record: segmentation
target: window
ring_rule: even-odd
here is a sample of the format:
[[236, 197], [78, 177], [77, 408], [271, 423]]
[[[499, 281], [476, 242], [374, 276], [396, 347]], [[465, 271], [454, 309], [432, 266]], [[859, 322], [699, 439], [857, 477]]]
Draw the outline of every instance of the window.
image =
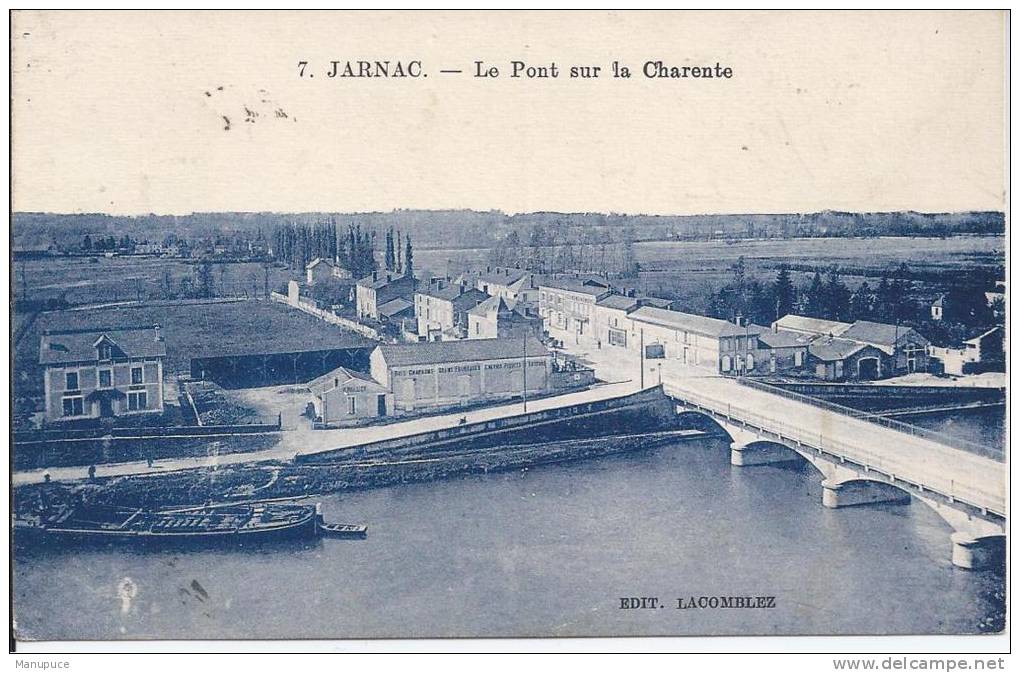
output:
[[84, 401], [82, 397], [68, 397], [63, 399], [63, 416], [67, 417], [84, 415]]
[[356, 401], [356, 397], [348, 397], [348, 414], [352, 415], [356, 414], [357, 408]]
[[108, 360], [112, 359], [112, 349], [111, 345], [107, 343], [104, 343], [99, 346], [98, 351], [100, 361], [101, 360]]
[[98, 380], [99, 388], [112, 388], [112, 370], [108, 369], [101, 369], [98, 373]]
[[755, 360], [753, 355], [749, 353], [746, 359], [746, 369], [749, 371], [754, 369], [755, 364]]
[[608, 340], [611, 345], [616, 346], [626, 347], [627, 343], [627, 336], [625, 331], [614, 329], [608, 329]]
[[68, 390], [79, 390], [79, 383], [78, 372], [67, 372], [65, 375], [65, 380], [66, 384], [65, 388]]
[[803, 351], [797, 350], [795, 353], [794, 358], [795, 366], [800, 367], [803, 363]]
[[731, 363], [730, 356], [726, 355], [722, 357], [721, 366], [722, 372], [726, 372], [730, 371]]
[[144, 392], [130, 392], [128, 395], [128, 407], [129, 411], [134, 411], [145, 410], [147, 407], [147, 394]]
[[143, 367], [131, 367], [131, 384], [139, 384], [143, 383]]

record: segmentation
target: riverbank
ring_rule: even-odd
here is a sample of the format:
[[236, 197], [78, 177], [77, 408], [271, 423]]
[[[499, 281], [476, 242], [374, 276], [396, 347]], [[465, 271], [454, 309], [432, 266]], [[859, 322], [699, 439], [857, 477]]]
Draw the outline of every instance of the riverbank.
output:
[[91, 502], [151, 508], [193, 505], [208, 502], [230, 502], [301, 497], [316, 494], [446, 478], [453, 475], [522, 469], [541, 464], [564, 462], [654, 447], [666, 443], [707, 437], [714, 434], [712, 427], [684, 427], [671, 401], [659, 387], [623, 396], [537, 411], [363, 444], [357, 444], [288, 461], [272, 460], [181, 469], [158, 474], [152, 472], [81, 479], [15, 485], [16, 505], [36, 503], [42, 498], [83, 497]]

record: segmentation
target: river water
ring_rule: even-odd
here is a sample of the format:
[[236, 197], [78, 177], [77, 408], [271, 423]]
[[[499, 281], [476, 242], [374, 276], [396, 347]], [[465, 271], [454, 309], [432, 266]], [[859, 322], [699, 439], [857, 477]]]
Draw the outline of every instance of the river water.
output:
[[[323, 638], [366, 637], [969, 633], [1002, 629], [1002, 571], [969, 572], [950, 565], [949, 527], [922, 503], [829, 510], [821, 506], [820, 477], [810, 466], [731, 468], [727, 443], [702, 440], [601, 459], [321, 497], [326, 520], [369, 524], [368, 540], [276, 544], [249, 550], [138, 552], [106, 548], [45, 552], [17, 549], [14, 591], [18, 634], [23, 638]], [[675, 609], [677, 598], [724, 595], [775, 596], [774, 609]], [[621, 610], [620, 597], [655, 596], [667, 604], [663, 609]]]

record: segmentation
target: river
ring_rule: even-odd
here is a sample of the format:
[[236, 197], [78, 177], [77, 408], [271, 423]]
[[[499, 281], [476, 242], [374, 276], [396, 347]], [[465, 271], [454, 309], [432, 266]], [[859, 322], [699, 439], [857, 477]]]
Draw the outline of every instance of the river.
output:
[[[321, 497], [326, 520], [369, 524], [368, 540], [276, 544], [247, 550], [139, 552], [107, 548], [45, 552], [17, 549], [13, 589], [19, 637], [47, 639], [166, 638], [326, 638], [375, 637], [968, 633], [1002, 629], [1004, 579], [1001, 571], [968, 572], [950, 565], [949, 527], [922, 503], [829, 510], [821, 506], [820, 476], [807, 466], [731, 468], [725, 442], [704, 440], [601, 459]], [[676, 609], [676, 599], [720, 595], [775, 596], [773, 609]], [[620, 597], [656, 596], [667, 605], [663, 609], [621, 610]]]

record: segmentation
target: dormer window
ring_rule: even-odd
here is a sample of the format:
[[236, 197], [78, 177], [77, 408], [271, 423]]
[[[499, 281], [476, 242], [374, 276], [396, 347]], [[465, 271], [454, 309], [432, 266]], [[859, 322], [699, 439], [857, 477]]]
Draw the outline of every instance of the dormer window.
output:
[[99, 346], [98, 351], [100, 360], [108, 360], [112, 359], [112, 347], [108, 344], [104, 343]]

